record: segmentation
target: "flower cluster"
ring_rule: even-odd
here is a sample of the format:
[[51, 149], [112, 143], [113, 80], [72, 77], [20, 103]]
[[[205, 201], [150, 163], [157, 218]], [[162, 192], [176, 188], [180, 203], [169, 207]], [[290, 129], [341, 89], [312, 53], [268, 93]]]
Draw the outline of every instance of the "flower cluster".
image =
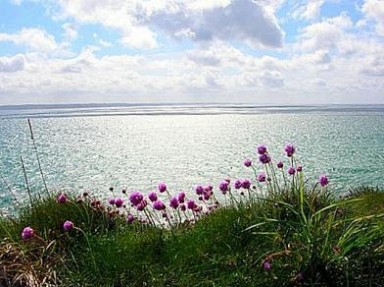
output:
[[[215, 193], [216, 187], [219, 192], [218, 199], [229, 199], [229, 203], [237, 203], [251, 198], [255, 194], [260, 194], [266, 189], [270, 192], [278, 192], [281, 190], [276, 171], [280, 170], [280, 174], [286, 187], [288, 182], [296, 185], [304, 168], [298, 163], [295, 155], [296, 149], [293, 144], [287, 144], [284, 148], [284, 153], [288, 158], [287, 169], [283, 170], [285, 164], [282, 159], [274, 163], [265, 145], [259, 145], [256, 150], [258, 159], [263, 170], [258, 170], [252, 159], [248, 158], [244, 160], [243, 165], [254, 170], [255, 174], [255, 183], [260, 189], [252, 185], [251, 179], [245, 178], [235, 179], [231, 185], [231, 179], [227, 178], [219, 182], [216, 186], [210, 184], [204, 185], [195, 185], [194, 192], [188, 193], [181, 191], [172, 195], [168, 187], [165, 182], [160, 182], [157, 186], [157, 191], [151, 191], [146, 194], [139, 191], [134, 191], [128, 194], [126, 189], [123, 189], [120, 197], [110, 197], [106, 208], [100, 200], [94, 199], [90, 200], [88, 193], [84, 193], [82, 198], [77, 198], [76, 203], [88, 202], [92, 208], [108, 213], [111, 218], [115, 216], [124, 216], [127, 223], [132, 224], [137, 220], [138, 222], [156, 225], [164, 225], [165, 221], [171, 228], [185, 222], [193, 222], [205, 215], [213, 211], [221, 205], [217, 199]], [[32, 227], [28, 226], [21, 231], [21, 237], [25, 241], [35, 236], [36, 232]], [[71, 201], [65, 193], [61, 192], [55, 197], [58, 204], [63, 205]], [[61, 229], [68, 232], [75, 228], [74, 222], [65, 219]], [[324, 189], [329, 183], [329, 179], [325, 174], [321, 174], [318, 179], [320, 186]], [[271, 262], [266, 260], [263, 264], [263, 269], [267, 270], [271, 269]], [[248, 193], [249, 197], [243, 200], [245, 193]], [[112, 192], [115, 190], [111, 187], [108, 191]], [[235, 192], [231, 192], [233, 188]]]

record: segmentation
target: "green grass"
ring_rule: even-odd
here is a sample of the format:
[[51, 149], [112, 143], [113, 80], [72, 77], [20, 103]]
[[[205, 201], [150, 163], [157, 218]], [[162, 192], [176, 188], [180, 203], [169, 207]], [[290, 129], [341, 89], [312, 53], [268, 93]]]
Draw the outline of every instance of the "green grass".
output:
[[[59, 281], [60, 286], [351, 286], [378, 286], [384, 284], [384, 236], [382, 207], [384, 202], [384, 193], [376, 189], [368, 189], [364, 192], [354, 193], [349, 197], [337, 200], [330, 197], [308, 191], [292, 195], [288, 198], [274, 195], [220, 208], [192, 224], [186, 224], [169, 229], [136, 223], [128, 225], [120, 216], [110, 218], [107, 209], [91, 207], [91, 200], [76, 202], [75, 198], [64, 204], [57, 203], [55, 198], [45, 198], [35, 201], [32, 207], [25, 207], [17, 218], [2, 219], [0, 226], [1, 249], [10, 253], [9, 257], [2, 255], [0, 263], [10, 271], [6, 274], [0, 273], [0, 285], [7, 286], [5, 282], [15, 280], [17, 275], [30, 273], [35, 280]], [[25, 242], [20, 239], [20, 232], [24, 226], [32, 226], [40, 237]], [[62, 229], [62, 223], [68, 219], [72, 220], [78, 228], [67, 232]], [[272, 265], [271, 270], [264, 270], [261, 265], [267, 259]], [[28, 263], [29, 269], [21, 268]], [[29, 286], [24, 282], [18, 286]]]

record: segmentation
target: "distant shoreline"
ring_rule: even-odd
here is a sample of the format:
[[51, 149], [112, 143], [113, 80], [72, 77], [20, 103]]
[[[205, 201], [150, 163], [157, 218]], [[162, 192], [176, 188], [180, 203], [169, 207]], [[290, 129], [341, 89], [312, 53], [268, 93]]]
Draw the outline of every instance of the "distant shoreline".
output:
[[377, 108], [384, 109], [384, 104], [305, 104], [301, 105], [279, 104], [264, 104], [242, 103], [219, 103], [211, 102], [203, 103], [183, 102], [179, 103], [175, 102], [153, 103], [142, 103], [136, 102], [138, 103], [72, 103], [66, 104], [62, 103], [54, 104], [47, 103], [39, 104], [0, 104], [0, 110], [7, 110], [30, 109], [55, 109], [60, 108], [64, 109], [77, 108], [89, 108], [112, 107], [145, 107], [180, 106], [188, 106], [211, 107], [213, 106], [218, 107], [248, 107], [271, 108], [277, 107], [292, 108], [320, 108], [341, 107], [345, 108], [364, 107]]
[[171, 103], [151, 104], [147, 103], [125, 104], [127, 103], [101, 104], [91, 103], [89, 104], [49, 104], [37, 105], [33, 104], [21, 105], [8, 105], [0, 106], [0, 118], [54, 118], [71, 117], [94, 116], [118, 116], [141, 115], [147, 116], [166, 115], [217, 115], [232, 114], [236, 115], [281, 114], [320, 114], [320, 115], [352, 113], [356, 115], [384, 115], [384, 105], [285, 105], [266, 105], [236, 104], [224, 103], [226, 104], [212, 103], [197, 104], [191, 103]]

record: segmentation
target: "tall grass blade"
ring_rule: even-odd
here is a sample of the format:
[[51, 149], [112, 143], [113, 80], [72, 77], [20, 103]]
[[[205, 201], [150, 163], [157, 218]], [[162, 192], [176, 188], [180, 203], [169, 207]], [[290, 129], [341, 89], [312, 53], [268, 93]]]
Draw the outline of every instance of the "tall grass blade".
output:
[[50, 195], [49, 190], [48, 190], [46, 182], [43, 171], [41, 165], [40, 158], [38, 152], [37, 147], [34, 136], [32, 125], [30, 119], [28, 119], [28, 124], [30, 132], [31, 138], [33, 145], [33, 146], [37, 161], [40, 173], [44, 186], [46, 192], [49, 197]]
[[0, 172], [0, 177], [5, 185], [7, 189], [15, 201], [17, 204], [18, 202], [17, 198], [11, 187], [7, 182], [1, 173]]

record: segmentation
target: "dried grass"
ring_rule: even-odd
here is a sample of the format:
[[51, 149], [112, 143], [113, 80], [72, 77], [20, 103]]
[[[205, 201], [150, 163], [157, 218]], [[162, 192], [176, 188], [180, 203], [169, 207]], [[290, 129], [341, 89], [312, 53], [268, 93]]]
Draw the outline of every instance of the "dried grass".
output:
[[53, 255], [52, 249], [54, 245], [52, 242], [48, 245], [44, 245], [39, 242], [28, 242], [28, 249], [18, 243], [14, 243], [5, 240], [0, 243], [0, 286], [8, 287], [43, 287], [60, 286], [54, 270], [53, 266], [63, 260], [59, 260], [58, 255]]

